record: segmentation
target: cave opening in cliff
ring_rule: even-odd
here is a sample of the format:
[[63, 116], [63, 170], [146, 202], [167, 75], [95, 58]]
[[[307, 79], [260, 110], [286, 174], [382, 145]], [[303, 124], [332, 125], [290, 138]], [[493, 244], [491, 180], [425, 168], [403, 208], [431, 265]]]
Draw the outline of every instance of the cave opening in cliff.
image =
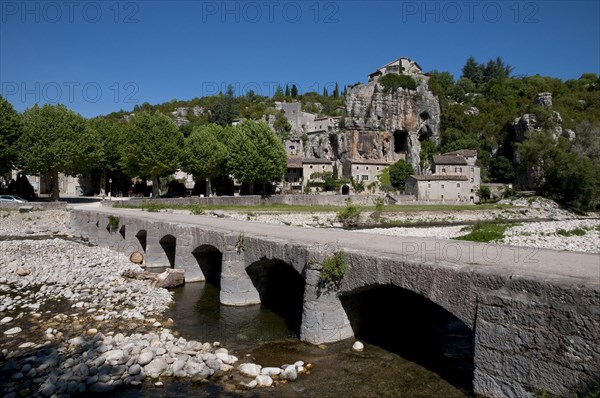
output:
[[421, 142], [425, 141], [427, 139], [433, 135], [431, 130], [429, 126], [427, 125], [423, 125], [419, 131], [418, 136], [418, 140]]
[[420, 116], [421, 120], [424, 121], [428, 120], [430, 117], [429, 113], [426, 111], [422, 112], [421, 112], [419, 116]]
[[397, 154], [403, 153], [405, 154], [407, 152], [408, 148], [408, 131], [404, 130], [397, 130], [393, 132], [394, 144], [394, 152]]

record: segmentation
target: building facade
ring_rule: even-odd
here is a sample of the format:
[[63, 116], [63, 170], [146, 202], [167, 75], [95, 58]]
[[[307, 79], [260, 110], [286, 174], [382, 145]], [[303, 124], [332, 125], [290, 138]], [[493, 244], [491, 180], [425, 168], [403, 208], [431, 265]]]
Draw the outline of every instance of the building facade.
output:
[[432, 201], [450, 203], [478, 203], [480, 199], [478, 195], [478, 191], [480, 187], [480, 168], [476, 165], [477, 155], [475, 150], [460, 150], [433, 157], [434, 165], [434, 173], [430, 175], [410, 175], [406, 182], [406, 192], [415, 196], [417, 201]]

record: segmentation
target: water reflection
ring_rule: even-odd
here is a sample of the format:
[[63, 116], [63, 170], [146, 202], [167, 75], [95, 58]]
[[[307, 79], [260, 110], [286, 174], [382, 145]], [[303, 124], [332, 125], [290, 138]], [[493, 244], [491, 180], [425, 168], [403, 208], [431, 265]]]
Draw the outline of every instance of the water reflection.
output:
[[292, 337], [296, 337], [294, 332], [289, 330], [283, 318], [261, 305], [255, 305], [239, 307], [226, 306], [219, 303], [219, 289], [210, 283], [198, 282], [188, 284], [174, 291], [174, 302], [166, 314], [174, 320], [174, 329], [179, 331], [185, 338], [206, 342], [220, 341], [225, 342], [230, 347], [240, 344], [259, 341], [265, 341]]

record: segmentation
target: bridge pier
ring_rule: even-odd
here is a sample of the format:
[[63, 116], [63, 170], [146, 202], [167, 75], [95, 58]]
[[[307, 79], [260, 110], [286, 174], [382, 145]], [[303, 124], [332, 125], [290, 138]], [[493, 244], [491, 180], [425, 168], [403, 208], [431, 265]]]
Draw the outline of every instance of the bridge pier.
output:
[[306, 270], [306, 281], [300, 337], [301, 340], [312, 344], [318, 344], [335, 342], [355, 336], [354, 335], [350, 322], [335, 290], [326, 290], [319, 286], [320, 273], [320, 269], [315, 269], [311, 267]]
[[245, 269], [245, 255], [243, 250], [237, 251], [235, 245], [227, 244], [224, 248], [222, 255], [221, 287], [220, 296], [220, 302], [225, 305], [236, 306], [241, 306], [257, 304], [261, 303], [260, 297]]
[[151, 228], [151, 227], [147, 229], [145, 260], [145, 263], [148, 268], [163, 267], [169, 267], [171, 266], [166, 255], [164, 250], [160, 243], [161, 238], [163, 237], [162, 232], [159, 228]]
[[185, 282], [200, 282], [205, 281], [205, 277], [201, 269], [197, 263], [192, 253], [195, 246], [195, 240], [193, 235], [188, 233], [177, 234], [176, 246], [175, 261], [174, 267], [178, 269], [185, 269]]

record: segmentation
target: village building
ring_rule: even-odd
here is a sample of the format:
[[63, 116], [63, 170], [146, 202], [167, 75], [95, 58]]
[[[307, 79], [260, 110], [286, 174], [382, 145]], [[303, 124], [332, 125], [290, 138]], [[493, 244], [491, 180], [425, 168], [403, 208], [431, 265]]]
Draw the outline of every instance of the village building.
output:
[[303, 186], [306, 186], [309, 182], [314, 183], [320, 183], [324, 182], [324, 177], [323, 179], [322, 173], [330, 172], [333, 173], [333, 166], [334, 162], [330, 160], [324, 159], [303, 159], [302, 163], [303, 171]]
[[284, 176], [284, 182], [283, 187], [284, 191], [296, 191], [300, 192], [302, 190], [303, 174], [303, 162], [301, 156], [288, 156], [287, 161], [287, 167], [286, 172]]
[[388, 167], [393, 163], [384, 161], [376, 160], [353, 160], [350, 167], [352, 179], [356, 182], [363, 182], [367, 186], [372, 183], [380, 181], [378, 177], [386, 167]]
[[477, 154], [475, 150], [463, 150], [465, 149], [438, 155], [433, 157], [434, 167], [434, 173], [430, 175], [410, 175], [406, 182], [406, 192], [415, 196], [417, 201], [433, 201], [451, 203], [475, 203], [479, 202], [478, 191], [480, 187], [480, 168], [476, 166]]

